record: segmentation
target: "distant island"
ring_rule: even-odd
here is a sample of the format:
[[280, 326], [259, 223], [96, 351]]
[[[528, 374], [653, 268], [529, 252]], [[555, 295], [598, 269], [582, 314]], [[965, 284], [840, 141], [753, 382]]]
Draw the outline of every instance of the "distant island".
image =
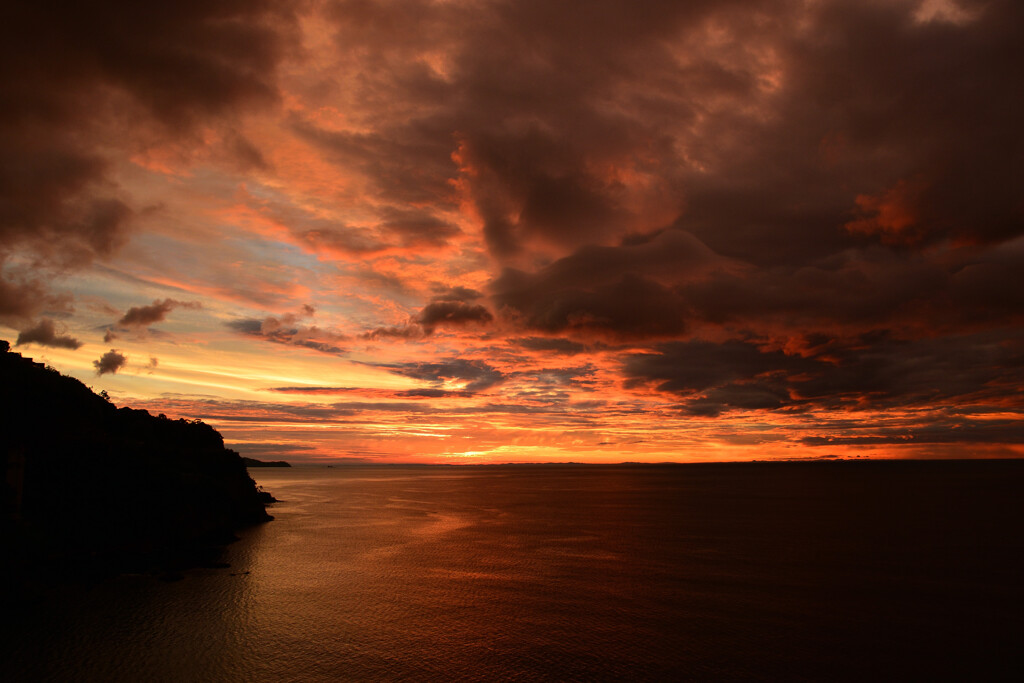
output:
[[81, 382], [13, 352], [8, 342], [0, 339], [0, 513], [0, 537], [4, 550], [0, 559], [0, 581], [5, 592], [15, 592], [20, 582], [60, 571], [99, 575], [122, 571], [170, 571], [211, 561], [237, 529], [271, 520], [265, 506], [275, 500], [249, 477], [241, 455], [225, 447], [220, 433], [200, 420], [176, 420], [125, 407], [119, 408]]
[[242, 461], [246, 467], [291, 467], [291, 464], [285, 461], [263, 461], [256, 459], [242, 456]]

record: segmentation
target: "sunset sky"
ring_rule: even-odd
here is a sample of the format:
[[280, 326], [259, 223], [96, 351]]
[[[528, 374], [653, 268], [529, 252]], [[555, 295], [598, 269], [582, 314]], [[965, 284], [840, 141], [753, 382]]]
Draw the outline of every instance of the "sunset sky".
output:
[[1014, 0], [588, 1], [431, 2], [219, 0], [149, 3], [117, 1], [4, 3], [0, 21], [0, 335], [18, 351], [109, 393], [115, 403], [210, 423], [244, 456], [297, 461], [442, 462], [742, 460], [767, 458], [1024, 456], [1024, 3]]

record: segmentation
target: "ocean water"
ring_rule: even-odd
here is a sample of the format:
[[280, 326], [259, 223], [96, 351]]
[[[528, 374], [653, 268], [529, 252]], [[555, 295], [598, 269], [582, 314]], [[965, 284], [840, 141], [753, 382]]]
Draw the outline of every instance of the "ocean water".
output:
[[252, 476], [282, 501], [271, 508], [276, 521], [244, 532], [223, 554], [231, 568], [189, 570], [182, 581], [165, 583], [146, 576], [120, 576], [88, 589], [59, 589], [24, 612], [6, 614], [0, 673], [5, 680], [148, 681], [554, 681], [1015, 679], [1024, 671], [1023, 463], [936, 463], [840, 463], [667, 466], [363, 467], [255, 469]]

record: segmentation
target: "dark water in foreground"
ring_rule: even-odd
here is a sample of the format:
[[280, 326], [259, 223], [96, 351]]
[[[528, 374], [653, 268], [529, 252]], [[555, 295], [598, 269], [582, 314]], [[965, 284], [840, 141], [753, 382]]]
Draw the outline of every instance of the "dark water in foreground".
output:
[[361, 468], [251, 470], [255, 479], [282, 500], [272, 511], [278, 520], [248, 532], [224, 553], [231, 569], [191, 569], [183, 581], [165, 584], [148, 577], [119, 577], [86, 591], [60, 590], [26, 614], [6, 614], [0, 671], [7, 680], [244, 681], [339, 680], [560, 680], [1017, 678], [1022, 670], [1024, 463], [836, 463], [659, 467]]

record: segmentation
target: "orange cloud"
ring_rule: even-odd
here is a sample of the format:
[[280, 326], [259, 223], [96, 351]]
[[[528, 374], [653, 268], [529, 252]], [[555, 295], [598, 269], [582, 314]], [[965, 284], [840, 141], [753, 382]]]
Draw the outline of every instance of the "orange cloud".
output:
[[852, 233], [879, 236], [884, 244], [912, 244], [921, 240], [923, 236], [923, 228], [921, 221], [920, 205], [927, 186], [919, 181], [900, 180], [897, 184], [880, 195], [858, 195], [855, 200], [859, 210], [865, 217], [846, 223], [845, 228]]

